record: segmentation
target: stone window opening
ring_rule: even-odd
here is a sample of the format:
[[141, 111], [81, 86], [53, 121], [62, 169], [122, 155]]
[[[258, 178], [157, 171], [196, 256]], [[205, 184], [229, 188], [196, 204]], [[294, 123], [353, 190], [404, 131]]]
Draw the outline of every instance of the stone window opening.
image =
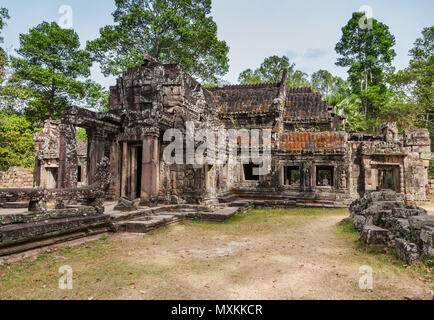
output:
[[285, 166], [284, 169], [284, 185], [287, 186], [299, 186], [300, 184], [300, 180], [301, 176], [300, 171], [300, 167], [296, 166]]
[[330, 166], [318, 166], [316, 170], [316, 185], [320, 187], [333, 187], [334, 185], [334, 168]]
[[244, 164], [243, 166], [244, 170], [244, 180], [247, 181], [259, 181], [260, 179], [259, 175], [254, 175], [254, 170], [255, 168], [259, 170], [260, 166], [252, 163], [248, 164]]
[[80, 183], [82, 182], [82, 166], [79, 165], [77, 168], [77, 182]]

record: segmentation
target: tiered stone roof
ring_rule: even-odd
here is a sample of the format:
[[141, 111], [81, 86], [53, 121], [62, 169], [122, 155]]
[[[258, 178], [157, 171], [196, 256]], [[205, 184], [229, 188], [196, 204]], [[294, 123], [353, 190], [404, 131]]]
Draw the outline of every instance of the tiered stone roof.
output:
[[253, 113], [268, 112], [274, 100], [278, 97], [280, 89], [280, 83], [266, 83], [268, 84], [246, 85], [234, 85], [212, 88], [208, 89], [212, 94], [216, 103], [216, 105], [222, 113]]

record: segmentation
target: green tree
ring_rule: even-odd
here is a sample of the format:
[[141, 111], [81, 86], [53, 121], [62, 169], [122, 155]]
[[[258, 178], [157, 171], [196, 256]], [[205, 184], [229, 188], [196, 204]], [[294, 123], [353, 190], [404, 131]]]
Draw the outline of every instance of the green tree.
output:
[[399, 88], [402, 92], [407, 93], [414, 107], [414, 113], [418, 112], [419, 119], [418, 126], [429, 128], [432, 133], [434, 132], [434, 44], [434, 26], [423, 29], [422, 33], [422, 37], [417, 39], [414, 45], [414, 48], [410, 50], [410, 54], [411, 58], [409, 67], [404, 70], [398, 72], [393, 76], [392, 84]]
[[[8, 58], [6, 53], [3, 48], [0, 47], [0, 84], [2, 84], [5, 79], [6, 73], [6, 69], [8, 62]], [[10, 17], [6, 8], [0, 8], [0, 34], [3, 29], [6, 25], [5, 20], [9, 19]], [[3, 43], [4, 39], [0, 35], [0, 43]]]
[[360, 109], [361, 103], [360, 98], [356, 95], [351, 93], [345, 96], [340, 97], [344, 99], [336, 100], [335, 110], [339, 115], [343, 115], [347, 117], [346, 131], [351, 133], [362, 132], [366, 132], [369, 126], [364, 115], [361, 113]]
[[[7, 8], [0, 7], [0, 30], [1, 32], [6, 25], [6, 24], [5, 20], [10, 19], [9, 13]], [[0, 35], [0, 43], [3, 43], [3, 39], [4, 40]]]
[[331, 92], [333, 88], [334, 82], [334, 77], [329, 71], [320, 69], [322, 70], [320, 70], [312, 74], [311, 79], [312, 84], [312, 88], [316, 91], [320, 92], [323, 96], [328, 96]]
[[29, 34], [20, 34], [20, 48], [15, 51], [20, 55], [11, 59], [14, 72], [13, 83], [28, 91], [29, 95], [29, 103], [25, 111], [30, 121], [43, 121], [49, 118], [59, 118], [68, 106], [86, 98], [91, 83], [81, 79], [89, 76], [92, 60], [89, 53], [80, 49], [79, 37], [75, 31], [67, 29], [63, 29], [54, 22], [44, 22], [29, 30]]
[[372, 28], [360, 28], [360, 22], [365, 13], [355, 12], [352, 17], [342, 29], [342, 37], [336, 46], [336, 52], [342, 56], [338, 59], [336, 65], [348, 68], [349, 78], [352, 88], [352, 92], [360, 97], [363, 108], [363, 113], [369, 118], [375, 115], [378, 110], [366, 94], [370, 87], [377, 86], [381, 86], [385, 87], [385, 76], [392, 71], [391, 63], [396, 55], [395, 51], [392, 49], [395, 44], [395, 38], [390, 32], [388, 26], [372, 18]]
[[115, 25], [102, 28], [98, 39], [88, 42], [87, 48], [101, 65], [102, 71], [105, 75], [119, 75], [128, 68], [143, 64], [147, 53], [165, 63], [178, 63], [188, 72], [206, 81], [216, 82], [216, 77], [226, 74], [229, 68], [228, 49], [226, 42], [217, 40], [217, 26], [210, 15], [211, 11], [211, 0], [115, 0], [116, 9], [113, 14]]
[[240, 73], [238, 80], [241, 84], [249, 84], [272, 83], [276, 83], [282, 80], [284, 70], [286, 70], [288, 74], [288, 87], [304, 87], [309, 85], [308, 75], [298, 70], [295, 70], [295, 64], [291, 63], [286, 56], [280, 57], [276, 56], [272, 56], [265, 59], [261, 65], [255, 70], [248, 69]]
[[21, 166], [27, 168], [33, 168], [34, 164], [35, 148], [33, 139], [35, 131], [32, 129], [31, 124], [24, 115], [16, 113], [12, 111], [4, 111], [0, 113], [0, 170], [4, 171], [14, 166]]

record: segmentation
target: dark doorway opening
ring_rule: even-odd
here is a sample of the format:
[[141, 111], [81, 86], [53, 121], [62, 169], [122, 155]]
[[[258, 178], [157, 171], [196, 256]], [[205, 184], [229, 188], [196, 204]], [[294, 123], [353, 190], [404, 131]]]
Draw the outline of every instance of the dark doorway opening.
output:
[[82, 166], [78, 166], [77, 171], [77, 182], [80, 183], [82, 182]]
[[399, 168], [388, 167], [386, 168], [379, 168], [378, 171], [378, 184], [380, 189], [383, 190], [392, 190], [397, 192], [401, 191], [399, 189], [400, 182], [399, 184]]
[[[245, 181], [259, 181], [260, 179], [259, 175], [254, 175], [255, 171], [259, 170], [260, 166], [252, 163], [248, 164], [245, 164], [243, 165], [244, 169], [244, 177]], [[257, 170], [253, 170], [256, 168]]]
[[136, 197], [139, 198], [141, 197], [142, 176], [142, 165], [143, 153], [143, 149], [142, 147], [138, 147], [137, 150], [137, 172], [136, 191]]

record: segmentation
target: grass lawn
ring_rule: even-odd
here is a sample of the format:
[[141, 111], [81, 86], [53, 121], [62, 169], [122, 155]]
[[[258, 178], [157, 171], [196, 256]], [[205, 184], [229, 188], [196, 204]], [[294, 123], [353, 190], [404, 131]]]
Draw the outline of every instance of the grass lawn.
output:
[[[348, 215], [347, 209], [315, 209], [300, 208], [288, 210], [253, 210], [244, 215], [238, 215], [225, 224], [218, 224], [189, 221], [147, 234], [113, 234], [96, 241], [77, 246], [53, 250], [34, 259], [0, 266], [0, 299], [327, 299], [402, 299], [406, 296], [430, 299], [434, 289], [432, 269], [425, 265], [407, 267], [394, 256], [393, 252], [373, 252], [357, 243], [358, 235], [349, 225], [339, 225], [340, 221]], [[359, 268], [364, 265], [372, 267], [374, 274], [374, 289], [370, 292], [359, 289]], [[66, 265], [73, 269], [73, 290], [59, 290], [58, 283], [60, 279], [59, 268]]]

